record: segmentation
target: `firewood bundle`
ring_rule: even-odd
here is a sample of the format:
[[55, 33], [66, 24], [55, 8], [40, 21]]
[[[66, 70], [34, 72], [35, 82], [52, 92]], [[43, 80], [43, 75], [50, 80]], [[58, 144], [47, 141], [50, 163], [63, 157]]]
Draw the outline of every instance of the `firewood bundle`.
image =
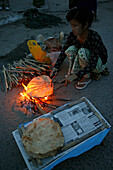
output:
[[51, 66], [44, 63], [39, 62], [34, 59], [31, 55], [27, 55], [29, 56], [26, 56], [26, 58], [21, 59], [18, 61], [13, 61], [13, 64], [9, 64], [8, 62], [7, 67], [3, 65], [3, 71], [5, 86], [5, 90], [7, 93], [7, 91], [12, 89], [12, 87], [14, 87], [22, 84], [22, 83], [26, 84], [33, 78], [39, 75], [49, 75], [51, 68]]

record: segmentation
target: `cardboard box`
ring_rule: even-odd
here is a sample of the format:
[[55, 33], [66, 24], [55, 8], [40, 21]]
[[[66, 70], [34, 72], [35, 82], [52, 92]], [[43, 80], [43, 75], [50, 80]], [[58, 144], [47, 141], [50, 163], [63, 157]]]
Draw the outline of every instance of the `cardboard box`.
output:
[[[42, 164], [41, 166], [37, 161], [33, 159], [26, 153], [25, 149], [21, 140], [21, 136], [18, 129], [12, 132], [15, 140], [22, 155], [29, 170], [36, 170], [38, 169], [49, 170], [59, 163], [69, 158], [78, 156], [79, 155], [87, 151], [93, 147], [100, 144], [111, 129], [111, 125], [107, 122], [97, 109], [93, 106], [89, 100], [84, 97], [78, 101], [75, 101], [64, 105], [51, 112], [48, 113], [40, 117], [44, 117], [53, 119], [54, 121], [59, 123], [64, 136], [64, 146], [58, 151], [56, 155], [52, 157], [44, 158], [41, 160]], [[32, 122], [29, 122], [25, 124], [22, 124], [18, 127], [22, 127], [22, 126], [26, 127]]]

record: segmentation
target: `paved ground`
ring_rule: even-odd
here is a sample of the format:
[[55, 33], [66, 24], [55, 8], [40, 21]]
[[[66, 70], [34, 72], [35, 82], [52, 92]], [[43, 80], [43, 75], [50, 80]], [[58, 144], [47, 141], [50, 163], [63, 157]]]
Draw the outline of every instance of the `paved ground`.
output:
[[[93, 80], [90, 84], [86, 89], [80, 91], [74, 88], [74, 83], [70, 84], [66, 87], [61, 88], [56, 91], [56, 95], [64, 97], [70, 97], [73, 101], [79, 99], [84, 96], [88, 98], [100, 112], [113, 127], [113, 75], [113, 62], [112, 58], [113, 54], [113, 46], [112, 48], [113, 40], [113, 24], [112, 20], [113, 12], [113, 1], [111, 0], [109, 1], [99, 1], [98, 6], [98, 17], [99, 21], [93, 24], [92, 28], [100, 33], [106, 46], [108, 50], [109, 57], [108, 62], [108, 67], [110, 72], [109, 76], [105, 77], [104, 76], [98, 81]], [[1, 145], [0, 150], [0, 170], [19, 170], [26, 169], [26, 165], [23, 159], [13, 138], [12, 133], [17, 127], [21, 123], [32, 120], [36, 116], [27, 116], [23, 113], [17, 108], [17, 101], [19, 97], [19, 92], [23, 90], [20, 86], [7, 93], [0, 91], [0, 135], [1, 133], [0, 141]], [[68, 4], [66, 3], [63, 4], [63, 1], [56, 1], [52, 4], [53, 0], [48, 0], [48, 4], [44, 7], [47, 12], [48, 10], [50, 14], [61, 17], [64, 21], [62, 24], [55, 27], [48, 27], [41, 29], [32, 29], [26, 28], [22, 22], [18, 22], [14, 24], [8, 24], [0, 26], [0, 67], [4, 63], [6, 64], [11, 59], [3, 57], [10, 52], [20, 46], [20, 52], [16, 53], [21, 58], [20, 54], [25, 51], [25, 45], [23, 51], [22, 50], [22, 46], [19, 45], [33, 36], [35, 37], [41, 33], [44, 37], [53, 36], [58, 36], [59, 32], [64, 31], [67, 35], [70, 30], [70, 27], [64, 18], [65, 18], [67, 8]], [[66, 160], [58, 165], [53, 169], [57, 170], [62, 169], [69, 170], [67, 169], [88, 170], [113, 170], [113, 131], [112, 129], [105, 139], [105, 144], [102, 146], [97, 146], [89, 151], [83, 154], [78, 157]], [[11, 0], [11, 11], [4, 11], [0, 12], [0, 21], [9, 16], [13, 16], [18, 15], [22, 18], [22, 13], [18, 13], [19, 11], [23, 11], [32, 7], [32, 0], [28, 0], [27, 3], [23, 0], [18, 2], [17, 0]], [[67, 69], [64, 65], [64, 63], [60, 72], [57, 77], [58, 80], [67, 73]], [[56, 103], [60, 105], [65, 103]]]

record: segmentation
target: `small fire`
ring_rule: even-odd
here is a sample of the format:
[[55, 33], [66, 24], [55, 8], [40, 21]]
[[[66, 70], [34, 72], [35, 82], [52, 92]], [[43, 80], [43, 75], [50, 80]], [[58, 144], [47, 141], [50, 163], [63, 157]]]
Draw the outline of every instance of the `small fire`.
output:
[[[34, 97], [30, 97], [29, 94], [28, 96], [26, 92], [23, 92], [24, 93], [20, 93], [20, 95], [29, 99], [30, 101], [31, 98], [37, 102], [37, 99], [36, 101]], [[44, 97], [39, 100], [45, 101], [48, 100], [48, 96]], [[27, 90], [27, 86], [26, 86], [22, 83], [23, 88], [24, 86], [25, 91]]]
[[[28, 114], [29, 114], [28, 112], [39, 115], [40, 117], [40, 114], [45, 114], [45, 111], [43, 109], [45, 106], [50, 107], [51, 107], [53, 108], [54, 106], [52, 107], [52, 105], [47, 102], [47, 101], [49, 97], [50, 96], [39, 97], [35, 97], [31, 96], [27, 93], [28, 87], [29, 86], [26, 86], [23, 82], [22, 85], [24, 87], [24, 91], [20, 93], [20, 96], [22, 97], [21, 100], [20, 104], [21, 102], [21, 107], [25, 109], [25, 113]], [[37, 87], [37, 91], [38, 93], [38, 89]]]

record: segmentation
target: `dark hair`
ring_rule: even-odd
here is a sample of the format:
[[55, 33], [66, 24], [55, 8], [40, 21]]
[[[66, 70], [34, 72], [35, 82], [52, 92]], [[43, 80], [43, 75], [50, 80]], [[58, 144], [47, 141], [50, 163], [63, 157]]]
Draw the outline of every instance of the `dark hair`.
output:
[[82, 7], [80, 8], [75, 8], [77, 7], [70, 9], [67, 13], [66, 18], [68, 22], [73, 19], [78, 21], [79, 22], [84, 26], [86, 23], [87, 21], [88, 23], [88, 28], [91, 27], [94, 17], [94, 15], [92, 11], [90, 9]]

